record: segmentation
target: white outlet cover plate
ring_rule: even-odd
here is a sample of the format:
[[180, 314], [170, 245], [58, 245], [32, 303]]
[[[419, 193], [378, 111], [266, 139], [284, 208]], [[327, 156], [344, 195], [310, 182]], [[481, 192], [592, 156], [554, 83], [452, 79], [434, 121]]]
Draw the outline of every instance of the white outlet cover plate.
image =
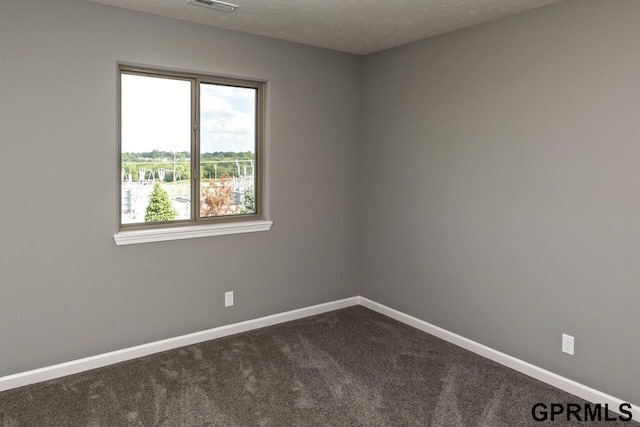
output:
[[562, 338], [562, 351], [571, 355], [574, 355], [574, 337], [563, 333]]
[[232, 291], [225, 293], [225, 307], [233, 306], [234, 304], [234, 292]]

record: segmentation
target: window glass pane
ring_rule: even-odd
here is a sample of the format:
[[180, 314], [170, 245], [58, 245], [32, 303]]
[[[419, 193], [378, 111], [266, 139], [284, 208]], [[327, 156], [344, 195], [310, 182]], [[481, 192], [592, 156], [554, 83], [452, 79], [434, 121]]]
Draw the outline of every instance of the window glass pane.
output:
[[191, 98], [191, 81], [128, 74], [122, 73], [121, 78], [121, 223], [125, 224], [190, 219]]
[[256, 166], [256, 99], [257, 89], [202, 83], [200, 87], [200, 176], [201, 180], [200, 191], [200, 217], [213, 217], [231, 215], [246, 215], [255, 214], [256, 190], [255, 186]]

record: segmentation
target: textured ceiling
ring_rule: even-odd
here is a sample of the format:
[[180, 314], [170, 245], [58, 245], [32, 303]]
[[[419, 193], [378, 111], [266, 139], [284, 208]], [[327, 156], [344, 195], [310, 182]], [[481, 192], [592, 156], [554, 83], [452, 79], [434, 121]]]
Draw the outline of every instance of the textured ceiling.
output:
[[358, 54], [367, 54], [539, 7], [560, 1], [556, 0], [226, 0], [241, 7], [235, 11], [228, 13], [186, 4], [187, 0], [87, 0], [93, 2], [125, 8], [207, 25], [250, 33]]

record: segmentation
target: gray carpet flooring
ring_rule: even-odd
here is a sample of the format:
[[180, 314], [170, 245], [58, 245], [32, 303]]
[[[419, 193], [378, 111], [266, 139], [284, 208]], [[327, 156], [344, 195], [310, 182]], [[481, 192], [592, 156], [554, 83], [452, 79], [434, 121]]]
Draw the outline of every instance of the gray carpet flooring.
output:
[[[575, 421], [537, 422], [532, 419], [532, 406], [537, 403], [585, 403], [580, 399], [360, 306], [345, 309], [170, 351], [22, 388], [0, 393], [0, 427], [86, 426], [91, 427], [143, 426], [173, 427], [222, 426], [467, 426], [506, 427], [552, 425], [617, 425], [621, 422], [581, 422]], [[633, 422], [624, 425], [640, 425]]]

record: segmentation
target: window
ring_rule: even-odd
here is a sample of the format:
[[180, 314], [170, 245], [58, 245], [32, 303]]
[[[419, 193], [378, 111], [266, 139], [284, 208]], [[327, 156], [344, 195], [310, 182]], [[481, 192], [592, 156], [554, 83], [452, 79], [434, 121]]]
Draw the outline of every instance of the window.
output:
[[118, 244], [135, 235], [134, 231], [143, 231], [146, 237], [154, 234], [149, 230], [157, 230], [160, 237], [150, 241], [180, 238], [180, 231], [188, 230], [186, 237], [198, 237], [195, 226], [205, 226], [199, 230], [218, 230], [201, 235], [229, 234], [230, 230], [263, 231], [255, 228], [255, 221], [263, 221], [263, 152], [264, 83], [253, 81], [131, 67], [120, 65], [119, 70], [119, 143], [118, 156], [119, 178], [119, 232], [115, 237]]

